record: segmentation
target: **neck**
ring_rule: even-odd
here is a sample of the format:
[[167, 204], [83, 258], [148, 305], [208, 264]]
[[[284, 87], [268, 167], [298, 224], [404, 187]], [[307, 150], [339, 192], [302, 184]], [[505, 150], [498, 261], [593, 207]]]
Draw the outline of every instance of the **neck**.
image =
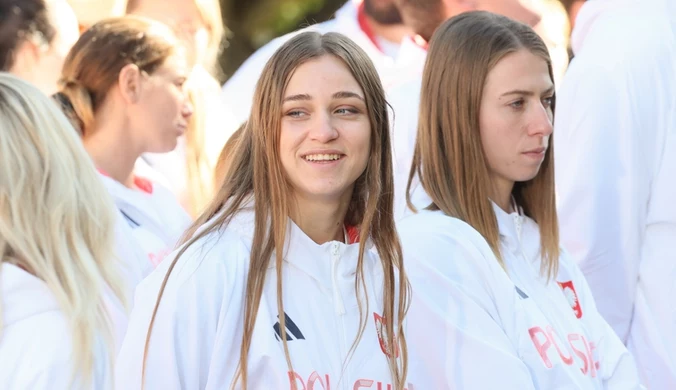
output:
[[496, 204], [503, 210], [508, 213], [514, 212], [512, 205], [512, 191], [515, 183], [501, 180], [498, 180], [493, 183], [493, 194], [490, 199]]
[[365, 19], [371, 30], [374, 35], [378, 37], [382, 38], [393, 43], [400, 43], [403, 38], [411, 34], [411, 30], [403, 24], [388, 25], [384, 25], [377, 22], [368, 15], [367, 14]]
[[291, 219], [295, 222], [297, 226], [317, 244], [322, 244], [333, 240], [337, 241], [344, 242], [344, 221], [349, 205], [350, 193], [347, 199], [339, 199], [334, 202], [321, 199], [304, 199], [298, 196], [290, 214]]
[[133, 188], [133, 172], [136, 161], [141, 155], [132, 145], [129, 145], [129, 137], [126, 136], [124, 131], [113, 124], [109, 125], [95, 126], [83, 140], [84, 146], [94, 162], [95, 166], [102, 171], [108, 176], [129, 188]]

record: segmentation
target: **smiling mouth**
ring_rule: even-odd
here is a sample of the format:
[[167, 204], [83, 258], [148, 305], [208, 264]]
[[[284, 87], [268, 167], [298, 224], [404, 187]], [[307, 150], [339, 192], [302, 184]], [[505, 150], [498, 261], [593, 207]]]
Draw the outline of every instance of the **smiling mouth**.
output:
[[302, 157], [307, 161], [314, 162], [327, 162], [336, 161], [342, 158], [345, 155], [337, 154], [312, 154], [308, 155]]

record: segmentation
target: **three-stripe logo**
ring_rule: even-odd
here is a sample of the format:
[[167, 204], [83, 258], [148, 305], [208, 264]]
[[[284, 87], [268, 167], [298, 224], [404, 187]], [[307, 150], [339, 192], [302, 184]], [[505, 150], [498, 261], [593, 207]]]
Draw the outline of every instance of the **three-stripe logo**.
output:
[[[298, 327], [288, 315], [284, 312], [285, 320], [285, 328], [286, 328], [284, 333], [287, 341], [300, 340], [306, 339]], [[277, 322], [273, 327], [275, 334], [275, 338], [280, 342], [282, 335], [280, 327], [280, 322]]]

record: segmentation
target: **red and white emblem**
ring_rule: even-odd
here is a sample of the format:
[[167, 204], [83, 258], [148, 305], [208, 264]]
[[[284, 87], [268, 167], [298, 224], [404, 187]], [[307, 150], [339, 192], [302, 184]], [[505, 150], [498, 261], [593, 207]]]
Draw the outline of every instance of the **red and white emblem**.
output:
[[573, 310], [577, 319], [581, 318], [583, 314], [582, 311], [578, 296], [575, 289], [574, 285], [572, 281], [565, 282], [557, 282], [562, 289], [565, 296], [569, 304]]
[[[383, 325], [384, 318], [374, 312], [374, 317], [376, 330], [382, 352], [389, 358], [391, 357], [390, 348], [387, 342], [386, 332], [386, 328], [384, 324]], [[399, 356], [399, 351], [398, 344], [395, 337], [395, 357], [398, 358]]]

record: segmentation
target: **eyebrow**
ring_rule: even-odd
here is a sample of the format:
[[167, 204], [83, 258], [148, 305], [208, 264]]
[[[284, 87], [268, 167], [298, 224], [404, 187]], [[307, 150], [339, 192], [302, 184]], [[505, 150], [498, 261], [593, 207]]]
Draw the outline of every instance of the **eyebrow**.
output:
[[[347, 98], [356, 98], [360, 100], [364, 101], [363, 97], [356, 93], [347, 91], [340, 91], [333, 94], [332, 98], [336, 99]], [[293, 101], [305, 101], [312, 100], [312, 97], [308, 94], [297, 94], [295, 95], [291, 95], [284, 98], [282, 102]]]
[[[502, 94], [501, 97], [512, 95], [532, 96], [535, 95], [533, 91], [527, 90], [513, 90]], [[555, 89], [553, 85], [546, 90], [543, 93], [543, 95], [553, 93]]]

